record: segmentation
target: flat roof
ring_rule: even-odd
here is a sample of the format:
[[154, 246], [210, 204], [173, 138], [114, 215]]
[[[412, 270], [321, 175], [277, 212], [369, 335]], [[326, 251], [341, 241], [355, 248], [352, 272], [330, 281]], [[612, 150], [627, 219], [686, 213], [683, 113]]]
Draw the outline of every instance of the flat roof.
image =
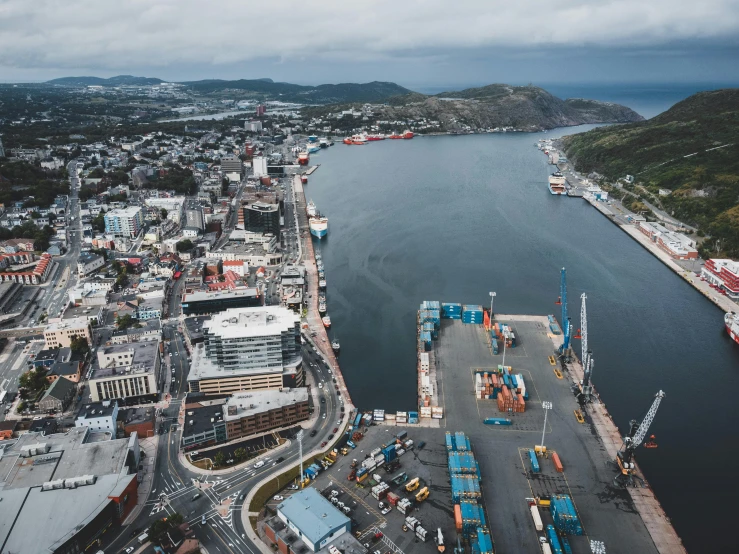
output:
[[349, 525], [350, 520], [312, 487], [297, 492], [283, 501], [277, 506], [277, 510], [300, 530], [311, 542], [316, 543], [336, 529]]
[[212, 430], [215, 423], [223, 421], [223, 406], [227, 403], [227, 398], [216, 398], [214, 399], [199, 399], [199, 401], [191, 404], [186, 404], [184, 422], [183, 437], [188, 437], [206, 432]]
[[77, 415], [77, 419], [84, 418], [84, 419], [91, 418], [98, 418], [111, 416], [117, 407], [117, 402], [104, 401], [102, 402], [96, 402], [84, 405], [79, 411]]
[[98, 350], [98, 361], [101, 355], [112, 355], [127, 352], [132, 352], [133, 356], [131, 364], [127, 366], [109, 367], [100, 367], [94, 370], [91, 379], [98, 379], [127, 374], [146, 374], [153, 373], [155, 369], [154, 363], [159, 353], [159, 346], [158, 341], [148, 341], [144, 342], [134, 342], [108, 346]]
[[[0, 481], [0, 495], [2, 499], [3, 515], [0, 519], [0, 542], [3, 552], [39, 552], [53, 551], [85, 525], [110, 503], [109, 496], [121, 490], [136, 477], [135, 472], [129, 474], [128, 458], [130, 439], [88, 443], [89, 431], [88, 427], [79, 427], [64, 433], [42, 436], [37, 433], [27, 433], [6, 448], [0, 461], [0, 474], [4, 476], [4, 481]], [[62, 480], [94, 476], [94, 482], [71, 488], [65, 487], [42, 489], [43, 484], [53, 481], [59, 484]], [[27, 457], [20, 457], [22, 449], [37, 444], [39, 454]]]
[[294, 329], [296, 324], [300, 324], [300, 318], [298, 314], [282, 306], [260, 306], [262, 307], [233, 308], [212, 315], [211, 320], [204, 323], [203, 327], [207, 330], [207, 334], [219, 336], [224, 339], [229, 339], [249, 337], [261, 337], [278, 335], [285, 331]]
[[182, 303], [210, 300], [233, 298], [241, 298], [256, 297], [260, 294], [256, 288], [246, 288], [244, 289], [212, 292], [202, 291], [198, 291], [190, 293], [187, 293], [183, 296]]
[[[288, 389], [281, 390], [249, 391], [234, 393], [227, 401], [225, 407], [224, 420], [230, 421], [301, 402], [308, 402], [308, 393], [307, 388]], [[229, 415], [229, 407], [236, 408], [236, 414]]]
[[85, 328], [89, 326], [89, 322], [88, 318], [84, 317], [74, 317], [76, 318], [65, 319], [61, 321], [47, 324], [45, 331], [53, 331], [69, 329], [76, 329]]

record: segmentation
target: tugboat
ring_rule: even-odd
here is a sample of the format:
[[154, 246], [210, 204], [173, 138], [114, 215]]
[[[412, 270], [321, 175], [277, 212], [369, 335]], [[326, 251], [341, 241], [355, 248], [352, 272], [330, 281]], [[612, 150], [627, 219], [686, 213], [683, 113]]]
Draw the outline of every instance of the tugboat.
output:
[[334, 338], [331, 343], [331, 346], [333, 350], [336, 354], [338, 354], [340, 350], [340, 344], [338, 338]]
[[323, 317], [322, 318], [322, 322], [325, 328], [327, 328], [327, 329], [331, 327], [331, 321], [329, 316], [327, 315]]

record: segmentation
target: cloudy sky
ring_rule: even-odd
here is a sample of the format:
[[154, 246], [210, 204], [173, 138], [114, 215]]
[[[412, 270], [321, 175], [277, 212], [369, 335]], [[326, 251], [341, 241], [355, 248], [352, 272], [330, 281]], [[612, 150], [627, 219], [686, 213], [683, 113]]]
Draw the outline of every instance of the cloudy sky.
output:
[[276, 80], [310, 84], [353, 81], [390, 80], [414, 89], [502, 82], [739, 82], [739, 0], [703, 0], [683, 3], [679, 0], [374, 0], [359, 2], [344, 0], [64, 0], [0, 0], [0, 81], [39, 81], [62, 76], [131, 74], [177, 80], [251, 78], [270, 77]]

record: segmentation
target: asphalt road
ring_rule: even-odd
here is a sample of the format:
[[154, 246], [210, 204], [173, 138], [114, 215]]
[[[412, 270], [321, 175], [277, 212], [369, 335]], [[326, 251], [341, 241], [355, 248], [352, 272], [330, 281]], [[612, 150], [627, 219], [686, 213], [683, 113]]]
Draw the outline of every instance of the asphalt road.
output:
[[[175, 331], [174, 326], [166, 325], [164, 338], [172, 338], [169, 347], [179, 354], [171, 356], [175, 370], [176, 385], [173, 389], [173, 402], [163, 411], [156, 427], [164, 426], [167, 432], [160, 436], [154, 482], [151, 493], [142, 511], [133, 523], [111, 534], [109, 543], [101, 548], [106, 552], [123, 552], [128, 546], [137, 546], [137, 537], [156, 520], [176, 512], [182, 514], [191, 525], [196, 535], [209, 552], [244, 553], [258, 554], [259, 550], [247, 537], [241, 521], [243, 502], [240, 496], [247, 493], [259, 481], [274, 471], [281, 471], [298, 460], [298, 443], [293, 441], [285, 450], [260, 458], [266, 464], [258, 469], [251, 464], [241, 469], [222, 476], [213, 472], [205, 478], [180, 465], [177, 457], [181, 431], [176, 421], [180, 403], [185, 393], [184, 376], [187, 369], [187, 357], [180, 333]], [[318, 402], [319, 417], [312, 428], [317, 434], [310, 438], [310, 431], [305, 434], [303, 446], [305, 452], [315, 449], [331, 434], [340, 418], [341, 401], [332, 385], [332, 374], [320, 358], [306, 346], [303, 350], [305, 367], [313, 376], [315, 382], [325, 383], [319, 394], [325, 403]], [[217, 509], [219, 502], [231, 497], [231, 505], [224, 509], [225, 517]], [[214, 485], [201, 491], [194, 482], [201, 480]], [[285, 460], [276, 467], [275, 460], [282, 456]], [[207, 523], [202, 525], [203, 516]]]

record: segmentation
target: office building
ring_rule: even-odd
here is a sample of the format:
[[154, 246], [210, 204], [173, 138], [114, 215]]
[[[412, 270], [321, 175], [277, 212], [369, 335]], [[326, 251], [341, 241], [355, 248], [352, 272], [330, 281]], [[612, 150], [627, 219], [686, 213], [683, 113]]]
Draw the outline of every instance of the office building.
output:
[[184, 315], [200, 315], [221, 312], [228, 309], [237, 308], [257, 307], [262, 305], [263, 299], [258, 288], [247, 288], [243, 289], [218, 291], [213, 292], [201, 291], [183, 294], [181, 306]]
[[221, 171], [222, 175], [227, 176], [231, 174], [237, 174], [239, 180], [241, 176], [243, 168], [243, 164], [241, 160], [238, 156], [223, 156], [221, 159]]
[[202, 324], [204, 341], [193, 349], [188, 382], [190, 392], [203, 392], [207, 394], [219, 394], [253, 390], [263, 390], [301, 387], [303, 383], [300, 331], [300, 317], [286, 308], [279, 306], [264, 306], [255, 308], [230, 309], [216, 314]]
[[72, 337], [84, 337], [87, 341], [91, 345], [92, 337], [90, 322], [87, 317], [83, 316], [48, 324], [44, 331], [45, 348], [50, 349], [62, 347], [70, 347]]
[[94, 370], [89, 382], [91, 399], [95, 402], [106, 400], [119, 399], [129, 404], [140, 403], [144, 401], [158, 401], [158, 392], [163, 384], [164, 376], [161, 370], [160, 347], [158, 341], [152, 341], [108, 346], [99, 349], [97, 354], [99, 368]]
[[115, 439], [116, 435], [118, 412], [119, 411], [117, 402], [108, 400], [101, 402], [97, 402], [85, 405], [80, 410], [75, 421], [75, 427], [88, 427], [93, 431], [101, 433], [109, 433], [111, 439]]
[[114, 209], [104, 214], [105, 228], [106, 233], [116, 236], [135, 238], [141, 230], [144, 224], [143, 214], [141, 208], [137, 206], [132, 206], [125, 208]]
[[75, 554], [99, 551], [104, 537], [123, 522], [137, 504], [138, 492], [137, 468], [140, 461], [139, 443], [136, 435], [126, 439], [90, 442], [90, 428], [81, 427], [57, 434], [26, 433], [6, 446], [0, 459], [0, 495], [2, 499], [0, 511], [0, 549], [4, 553], [36, 553]]
[[241, 392], [219, 398], [199, 393], [189, 394], [186, 399], [185, 410], [186, 414], [182, 438], [182, 446], [187, 449], [198, 448], [233, 440], [246, 438], [293, 425], [308, 419], [309, 415], [308, 392], [306, 388], [274, 390], [254, 392]]
[[279, 239], [280, 235], [280, 213], [279, 204], [275, 203], [251, 202], [242, 206], [243, 222], [245, 231], [260, 233], [270, 233]]

